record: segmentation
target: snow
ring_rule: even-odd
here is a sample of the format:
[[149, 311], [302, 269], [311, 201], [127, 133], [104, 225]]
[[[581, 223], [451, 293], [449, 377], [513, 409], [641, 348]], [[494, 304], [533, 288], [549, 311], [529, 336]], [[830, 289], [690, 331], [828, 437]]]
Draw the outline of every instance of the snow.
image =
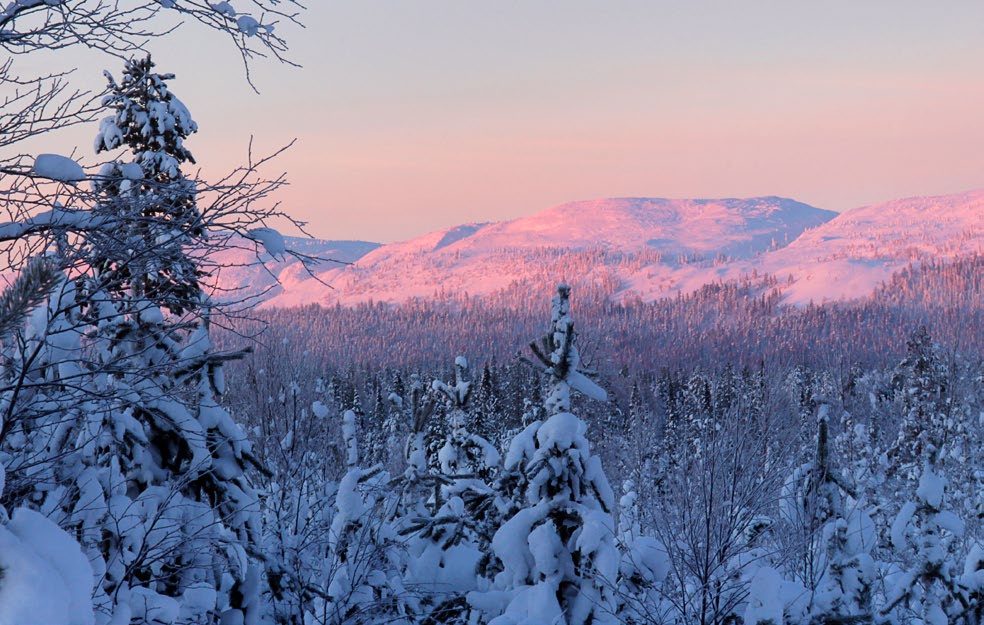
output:
[[342, 427], [343, 439], [346, 446], [346, 465], [350, 467], [355, 467], [359, 461], [359, 453], [356, 438], [357, 425], [356, 424], [356, 414], [351, 410], [346, 410], [343, 414]]
[[571, 388], [581, 393], [594, 400], [604, 402], [608, 401], [608, 396], [606, 391], [579, 371], [573, 371], [567, 376], [567, 381]]
[[906, 502], [891, 525], [890, 534], [891, 544], [897, 548], [904, 548], [905, 542], [906, 530], [916, 510], [916, 504], [913, 502]]
[[581, 440], [586, 432], [586, 424], [573, 413], [559, 413], [549, 418], [537, 431], [536, 436], [540, 448], [565, 449], [574, 445], [576, 441]]
[[91, 625], [94, 621], [91, 599], [93, 580], [92, 568], [76, 542], [51, 521], [34, 511], [19, 507], [6, 525], [0, 526], [0, 624], [5, 625]]
[[[592, 264], [579, 276], [553, 275], [582, 282], [609, 280], [621, 285], [614, 297], [617, 301], [637, 297], [649, 301], [693, 292], [710, 283], [739, 279], [752, 273], [775, 275], [783, 285], [784, 302], [795, 306], [867, 296], [896, 272], [925, 258], [946, 258], [984, 252], [984, 190], [957, 195], [906, 199], [854, 209], [839, 215], [790, 200], [775, 197], [716, 200], [680, 200], [621, 198], [569, 203], [504, 223], [462, 225], [380, 247], [360, 258], [353, 266], [322, 266], [317, 273], [331, 288], [296, 270], [275, 269], [285, 282], [268, 300], [267, 306], [292, 306], [316, 303], [352, 305], [369, 301], [399, 303], [415, 298], [432, 298], [436, 292], [462, 292], [479, 296], [540, 280], [544, 254], [556, 254], [559, 268], [564, 254], [575, 256], [603, 250], [610, 256], [592, 257]], [[273, 281], [259, 269], [238, 283]]]
[[927, 465], [922, 473], [916, 493], [918, 498], [934, 510], [940, 510], [942, 503], [946, 483], [946, 479], [936, 474], [932, 467]]
[[237, 18], [237, 26], [239, 30], [247, 36], [251, 37], [257, 35], [260, 29], [260, 25], [258, 21], [252, 17], [244, 15]]
[[180, 603], [182, 613], [186, 618], [199, 615], [205, 615], [210, 611], [214, 611], [217, 606], [217, 593], [215, 589], [208, 585], [204, 584], [190, 585], [182, 595]]
[[79, 164], [70, 158], [54, 154], [41, 154], [36, 157], [33, 167], [33, 170], [36, 175], [67, 183], [73, 183], [85, 180], [86, 178], [85, 172]]
[[171, 623], [177, 620], [180, 612], [180, 604], [176, 599], [161, 595], [151, 589], [143, 587], [131, 588], [130, 597], [131, 618], [152, 623]]
[[671, 565], [666, 548], [656, 539], [652, 537], [642, 536], [636, 538], [631, 547], [632, 556], [631, 560], [634, 565], [648, 573], [647, 577], [657, 583], [663, 581], [669, 573]]
[[325, 404], [317, 400], [312, 403], [312, 412], [316, 417], [320, 419], [324, 419], [328, 417], [329, 413], [329, 409]]
[[23, 236], [27, 233], [37, 229], [52, 228], [62, 228], [70, 230], [97, 229], [104, 226], [109, 221], [102, 217], [95, 216], [88, 211], [67, 209], [58, 205], [51, 210], [41, 212], [34, 216], [19, 222], [0, 223], [0, 240], [9, 240]]
[[557, 591], [553, 586], [547, 583], [541, 583], [522, 589], [511, 602], [503, 615], [490, 621], [488, 625], [560, 625], [567, 622], [562, 609], [557, 600]]
[[536, 447], [535, 443], [538, 431], [542, 425], [542, 421], [534, 421], [512, 438], [509, 444], [508, 450], [503, 464], [508, 468], [517, 466], [525, 458], [532, 458]]
[[803, 611], [803, 602], [808, 595], [805, 589], [798, 584], [785, 580], [777, 570], [766, 565], [757, 569], [749, 582], [747, 606], [744, 615], [744, 622], [748, 625], [778, 625], [801, 622], [796, 618], [786, 619], [787, 612], [793, 615]]
[[122, 163], [119, 168], [122, 177], [128, 180], [140, 180], [144, 178], [144, 173], [142, 168], [139, 163], [132, 162], [134, 163]]
[[965, 528], [965, 524], [963, 520], [952, 511], [946, 510], [936, 514], [934, 519], [939, 527], [946, 530], [955, 536], [959, 537], [963, 536]]
[[282, 234], [273, 228], [265, 227], [250, 229], [247, 234], [250, 238], [260, 243], [268, 254], [274, 258], [282, 260], [287, 250], [286, 241]]
[[984, 547], [979, 543], [974, 543], [965, 558], [964, 571], [960, 579], [961, 584], [970, 589], [979, 592], [984, 589]]
[[539, 578], [551, 581], [563, 575], [569, 563], [565, 560], [569, 557], [560, 538], [558, 529], [552, 520], [548, 520], [531, 530], [527, 537], [527, 545]]
[[97, 152], [101, 151], [102, 149], [111, 150], [118, 148], [123, 144], [124, 136], [122, 129], [116, 123], [114, 117], [108, 117], [101, 120], [98, 134], [94, 141], [94, 145]]
[[236, 17], [236, 12], [228, 2], [220, 2], [211, 4], [211, 7], [217, 12], [223, 15], [230, 17]]

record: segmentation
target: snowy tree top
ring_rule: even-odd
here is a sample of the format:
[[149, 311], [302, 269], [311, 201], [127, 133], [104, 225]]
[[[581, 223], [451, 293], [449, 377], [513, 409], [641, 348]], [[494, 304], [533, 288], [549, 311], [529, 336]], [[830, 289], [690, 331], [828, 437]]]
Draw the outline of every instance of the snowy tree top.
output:
[[607, 401], [607, 393], [580, 371], [581, 359], [575, 343], [576, 337], [573, 320], [569, 313], [569, 300], [571, 289], [566, 283], [557, 286], [557, 294], [552, 298], [551, 320], [552, 328], [542, 339], [540, 345], [535, 342], [530, 343], [530, 347], [545, 372], [550, 375], [550, 390], [547, 397], [546, 406], [548, 413], [552, 415], [570, 411], [570, 390], [574, 389], [594, 399], [601, 401]]
[[126, 146], [134, 153], [145, 177], [152, 180], [164, 175], [169, 181], [180, 177], [180, 163], [196, 161], [182, 142], [199, 128], [185, 105], [168, 89], [167, 82], [174, 78], [174, 74], [159, 74], [152, 71], [155, 65], [148, 54], [147, 58], [126, 60], [122, 79], [118, 84], [109, 71], [104, 73], [109, 83], [109, 94], [102, 100], [104, 106], [114, 109], [115, 113], [101, 121], [94, 147], [97, 153]]

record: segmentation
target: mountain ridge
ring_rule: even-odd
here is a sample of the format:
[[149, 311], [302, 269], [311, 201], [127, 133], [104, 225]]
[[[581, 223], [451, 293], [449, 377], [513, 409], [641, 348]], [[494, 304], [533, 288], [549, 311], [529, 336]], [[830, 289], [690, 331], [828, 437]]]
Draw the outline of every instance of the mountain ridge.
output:
[[[266, 294], [263, 306], [278, 307], [315, 303], [351, 305], [367, 301], [399, 303], [418, 298], [444, 297], [451, 292], [482, 296], [520, 287], [532, 290], [563, 280], [605, 285], [614, 300], [637, 297], [646, 301], [696, 290], [705, 284], [767, 273], [788, 284], [784, 289], [787, 303], [795, 305], [865, 296], [909, 263], [981, 252], [984, 235], [984, 189], [956, 194], [898, 199], [837, 213], [778, 196], [715, 199], [605, 198], [564, 203], [509, 221], [462, 224], [386, 245], [366, 243], [349, 250], [348, 265], [315, 267], [316, 280], [295, 261], [266, 260], [264, 271], [281, 281]], [[306, 247], [326, 250], [347, 242], [323, 242]], [[247, 277], [238, 284], [252, 284]]]

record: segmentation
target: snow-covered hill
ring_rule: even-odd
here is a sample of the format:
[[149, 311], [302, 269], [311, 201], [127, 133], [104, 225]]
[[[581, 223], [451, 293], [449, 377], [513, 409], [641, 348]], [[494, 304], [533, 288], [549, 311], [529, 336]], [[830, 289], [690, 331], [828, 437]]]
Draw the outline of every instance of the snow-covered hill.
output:
[[858, 297], [866, 295], [903, 266], [930, 258], [945, 258], [981, 252], [984, 229], [984, 190], [955, 195], [905, 199], [860, 208], [839, 214], [780, 197], [708, 200], [625, 198], [571, 202], [511, 221], [462, 225], [382, 247], [372, 243], [289, 240], [288, 248], [316, 256], [332, 256], [353, 265], [321, 265], [314, 280], [295, 260], [266, 262], [267, 272], [244, 268], [226, 270], [220, 282], [225, 286], [244, 286], [254, 291], [273, 286], [275, 275], [281, 283], [268, 292], [264, 306], [288, 306], [315, 303], [402, 302], [414, 298], [441, 297], [449, 293], [488, 294], [519, 287], [539, 288], [559, 281], [602, 284], [618, 299], [634, 297], [650, 300], [696, 289], [711, 282], [735, 279], [754, 273], [776, 275], [786, 286], [787, 302], [797, 304]]
[[[377, 243], [361, 241], [336, 241], [291, 237], [285, 237], [286, 247], [297, 255], [286, 255], [282, 258], [273, 258], [257, 242], [237, 238], [225, 249], [210, 260], [215, 266], [208, 281], [219, 286], [219, 297], [223, 299], [242, 300], [257, 297], [270, 304], [284, 292], [283, 284], [302, 289], [301, 283], [310, 280], [312, 284], [319, 284], [312, 276], [356, 261], [381, 245]], [[305, 269], [305, 264], [310, 265], [311, 271]]]
[[789, 199], [767, 197], [750, 199], [686, 200], [627, 198], [575, 202], [556, 206], [523, 218], [497, 223], [463, 225], [377, 248], [348, 267], [331, 268], [318, 276], [332, 288], [298, 275], [296, 281], [283, 281], [283, 291], [268, 301], [267, 305], [298, 305], [314, 301], [352, 303], [369, 300], [395, 302], [453, 292], [487, 294], [524, 282], [590, 279], [626, 280], [635, 268], [651, 262], [679, 269], [683, 263], [720, 263], [724, 259], [748, 259], [792, 241], [806, 229], [820, 225], [836, 215]]
[[984, 249], [984, 189], [953, 195], [906, 198], [858, 208], [846, 212], [818, 228], [805, 232], [788, 246], [765, 255], [758, 264], [758, 271], [774, 274], [782, 279], [792, 276], [794, 282], [787, 290], [787, 302], [799, 304], [815, 301], [850, 299], [865, 296], [896, 272], [910, 264], [932, 259], [945, 259], [981, 253]]

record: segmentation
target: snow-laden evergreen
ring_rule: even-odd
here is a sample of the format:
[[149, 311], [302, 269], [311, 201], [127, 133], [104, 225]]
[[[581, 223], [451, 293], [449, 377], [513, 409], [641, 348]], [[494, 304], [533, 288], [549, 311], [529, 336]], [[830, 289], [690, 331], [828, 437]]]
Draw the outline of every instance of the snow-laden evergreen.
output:
[[523, 437], [519, 445], [515, 441], [506, 462], [506, 470], [528, 460], [520, 469], [525, 476], [521, 508], [505, 522], [495, 534], [492, 545], [504, 569], [495, 576], [494, 590], [470, 595], [472, 605], [488, 614], [492, 625], [533, 625], [537, 623], [558, 623], [576, 625], [618, 623], [615, 584], [621, 559], [615, 543], [614, 495], [598, 459], [591, 451], [584, 422], [571, 413], [570, 394], [572, 387], [593, 397], [604, 398], [604, 392], [582, 374], [569, 305], [569, 288], [562, 284], [553, 300], [551, 330], [534, 352], [549, 379], [546, 421], [529, 426], [518, 436]]
[[355, 413], [348, 409], [343, 416], [342, 430], [344, 442], [346, 472], [339, 483], [335, 498], [335, 512], [331, 525], [324, 568], [319, 579], [311, 580], [316, 586], [316, 597], [304, 618], [305, 625], [321, 625], [373, 623], [411, 623], [406, 602], [408, 596], [403, 585], [397, 535], [388, 522], [386, 483], [389, 477], [377, 468], [369, 471], [361, 469]]
[[939, 450], [931, 442], [922, 448], [923, 466], [913, 500], [903, 505], [891, 528], [891, 543], [902, 558], [903, 570], [890, 576], [888, 601], [881, 611], [886, 615], [894, 613], [901, 619], [914, 618], [927, 625], [942, 625], [955, 622], [967, 616], [970, 605], [959, 582], [959, 569], [955, 560], [955, 540], [961, 538], [964, 532], [964, 521], [946, 507], [945, 493], [947, 484], [939, 463]]
[[818, 409], [814, 453], [810, 461], [796, 468], [783, 486], [780, 515], [786, 527], [785, 557], [775, 567], [765, 566], [752, 574], [745, 619], [747, 623], [800, 622], [835, 623], [870, 622], [874, 619], [873, 600], [876, 565], [870, 554], [875, 546], [875, 527], [832, 457], [829, 441], [829, 405], [821, 404]]
[[467, 377], [467, 360], [461, 356], [454, 360], [454, 382], [433, 381], [431, 388], [444, 407], [447, 435], [436, 455], [439, 469], [430, 473], [433, 487], [424, 505], [416, 508], [425, 514], [402, 518], [402, 532], [407, 538], [407, 566], [405, 576], [408, 586], [424, 596], [418, 604], [418, 618], [428, 622], [467, 622], [469, 610], [465, 595], [477, 588], [479, 564], [491, 541], [490, 521], [495, 522], [494, 508], [496, 493], [488, 482], [499, 463], [499, 453], [489, 442], [467, 430], [466, 413], [472, 394], [472, 383]]
[[[210, 304], [199, 286], [200, 264], [188, 247], [204, 235], [193, 186], [180, 172], [180, 164], [191, 159], [181, 141], [196, 128], [187, 111], [166, 88], [167, 75], [152, 74], [150, 59], [127, 62], [122, 83], [111, 80], [105, 103], [116, 111], [102, 125], [96, 148], [129, 147], [130, 161], [113, 160], [94, 184], [99, 198], [92, 214], [115, 227], [94, 227], [80, 240], [59, 240], [51, 252], [56, 262], [81, 261], [88, 270], [73, 280], [65, 280], [31, 316], [24, 335], [26, 349], [8, 350], [4, 378], [16, 381], [3, 401], [18, 415], [4, 444], [26, 462], [7, 466], [18, 486], [18, 498], [77, 535], [95, 574], [96, 622], [208, 623], [258, 619], [263, 560], [258, 495], [246, 474], [252, 448], [245, 434], [219, 402], [225, 390], [223, 363], [229, 356], [213, 353], [210, 336]], [[24, 380], [30, 380], [34, 390], [25, 393]]]
[[187, 108], [169, 89], [167, 83], [174, 75], [154, 73], [154, 64], [149, 57], [127, 61], [119, 84], [108, 72], [109, 92], [102, 103], [115, 112], [102, 120], [95, 142], [96, 153], [112, 152], [122, 147], [129, 150], [130, 160], [114, 160], [103, 167], [94, 183], [99, 199], [95, 212], [113, 220], [118, 228], [94, 233], [88, 260], [95, 271], [98, 288], [112, 294], [130, 293], [134, 300], [165, 308], [175, 315], [198, 308], [202, 297], [200, 260], [189, 254], [189, 246], [204, 241], [206, 234], [200, 211], [197, 206], [195, 185], [181, 171], [182, 164], [196, 162], [183, 142], [198, 129]]

